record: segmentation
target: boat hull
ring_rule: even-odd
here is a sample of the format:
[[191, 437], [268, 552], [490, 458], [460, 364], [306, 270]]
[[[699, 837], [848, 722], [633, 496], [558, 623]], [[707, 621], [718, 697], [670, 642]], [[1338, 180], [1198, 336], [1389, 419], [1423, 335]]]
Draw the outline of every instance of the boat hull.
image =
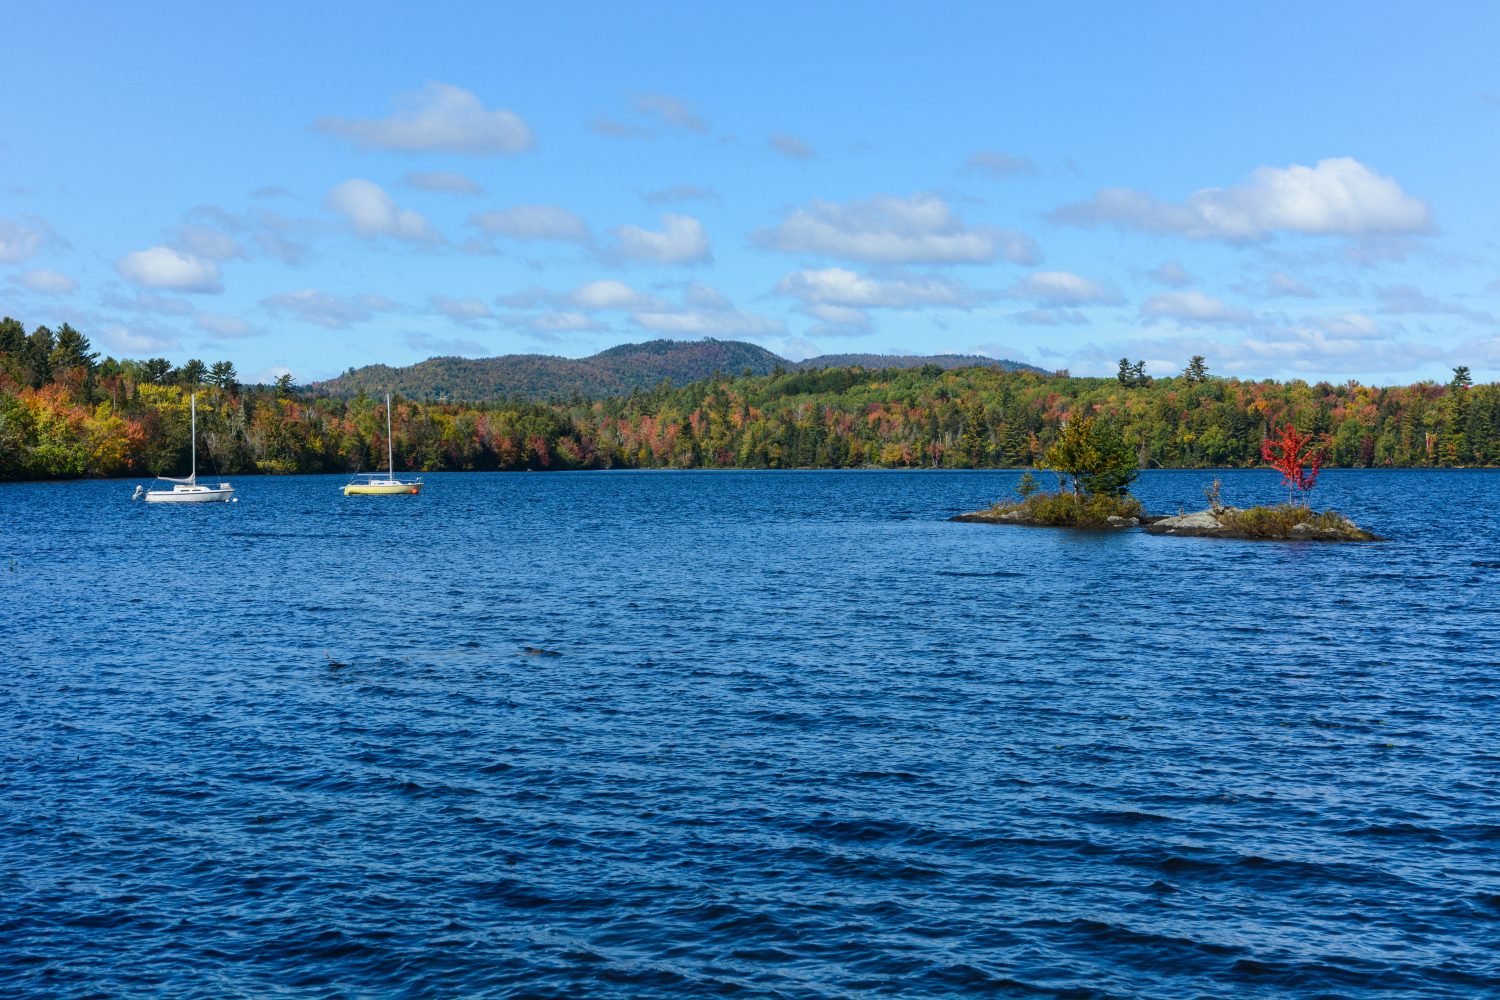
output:
[[345, 496], [366, 495], [370, 496], [389, 495], [416, 495], [420, 493], [421, 483], [389, 482], [376, 482], [374, 483], [352, 483], [345, 486], [343, 492]]
[[146, 491], [143, 498], [146, 503], [198, 503], [229, 502], [236, 496], [233, 489], [201, 488], [154, 491]]

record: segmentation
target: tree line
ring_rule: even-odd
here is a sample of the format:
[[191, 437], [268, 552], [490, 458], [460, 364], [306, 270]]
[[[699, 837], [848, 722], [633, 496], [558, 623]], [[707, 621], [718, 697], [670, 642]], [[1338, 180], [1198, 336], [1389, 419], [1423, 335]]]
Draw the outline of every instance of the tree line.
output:
[[[408, 471], [643, 468], [1033, 468], [1075, 418], [1089, 417], [1142, 467], [1247, 467], [1262, 464], [1262, 444], [1275, 428], [1290, 423], [1322, 444], [1325, 465], [1369, 467], [1500, 466], [1500, 384], [1474, 385], [1466, 367], [1447, 381], [1377, 388], [1352, 382], [1252, 381], [1212, 376], [1204, 358], [1194, 358], [1178, 377], [1152, 378], [1124, 359], [1117, 378], [1087, 378], [990, 368], [874, 370], [854, 367], [711, 378], [679, 387], [665, 380], [652, 389], [603, 400], [461, 404], [396, 400], [393, 416], [397, 465]], [[86, 337], [69, 326], [31, 331], [9, 317], [0, 322], [0, 480], [181, 473], [189, 461], [188, 395], [199, 393], [199, 469], [218, 474], [348, 472], [384, 467], [384, 401], [365, 395], [343, 400], [307, 393], [285, 375], [272, 386], [242, 386], [231, 362], [101, 359]]]

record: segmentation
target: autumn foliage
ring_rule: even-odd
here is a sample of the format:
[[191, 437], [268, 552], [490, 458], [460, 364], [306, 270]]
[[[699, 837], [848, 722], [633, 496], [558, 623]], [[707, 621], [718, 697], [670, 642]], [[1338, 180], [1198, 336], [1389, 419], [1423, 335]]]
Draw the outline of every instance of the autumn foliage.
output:
[[1298, 493], [1304, 498], [1314, 488], [1321, 469], [1324, 451], [1322, 444], [1310, 433], [1299, 433], [1293, 424], [1287, 423], [1272, 436], [1268, 436], [1262, 443], [1262, 458], [1283, 475], [1283, 480], [1289, 491], [1290, 498], [1294, 503]]
[[[1081, 491], [1113, 493], [1125, 486], [1135, 466], [1248, 468], [1261, 465], [1263, 440], [1272, 437], [1269, 461], [1280, 466], [1282, 430], [1289, 423], [1310, 433], [1290, 451], [1303, 457], [1292, 480], [1312, 488], [1307, 459], [1342, 467], [1500, 466], [1500, 383], [1475, 385], [1465, 372], [1447, 386], [1427, 381], [1401, 386], [1160, 377], [1144, 385], [979, 367], [947, 371], [933, 365], [911, 370], [846, 368], [714, 377], [687, 385], [662, 384], [613, 398], [434, 402], [398, 398], [394, 405], [395, 455], [399, 471], [654, 468], [1030, 468], [1051, 458], [1080, 474]], [[100, 358], [78, 330], [38, 327], [29, 334], [19, 321], [0, 316], [0, 480], [186, 473], [190, 463], [188, 395], [198, 393], [198, 467], [211, 474], [346, 472], [385, 467], [384, 393], [343, 398], [323, 389], [240, 385], [233, 364]], [[1098, 439], [1079, 442], [1085, 419]], [[1124, 461], [1096, 463], [1117, 453]]]

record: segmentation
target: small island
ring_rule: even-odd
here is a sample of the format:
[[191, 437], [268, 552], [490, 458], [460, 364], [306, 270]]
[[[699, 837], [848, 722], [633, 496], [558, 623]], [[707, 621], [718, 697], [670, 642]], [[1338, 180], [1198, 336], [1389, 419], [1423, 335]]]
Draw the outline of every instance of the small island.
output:
[[996, 502], [990, 509], [955, 515], [950, 521], [1101, 530], [1142, 528], [1149, 534], [1258, 540], [1341, 542], [1363, 542], [1383, 540], [1336, 511], [1313, 511], [1305, 500], [1321, 470], [1322, 451], [1314, 446], [1313, 435], [1300, 433], [1289, 423], [1262, 444], [1262, 457], [1281, 474], [1289, 492], [1288, 503], [1241, 508], [1221, 504], [1218, 479], [1205, 489], [1208, 509], [1173, 516], [1149, 515], [1128, 489], [1139, 473], [1133, 450], [1114, 427], [1089, 416], [1070, 420], [1045, 456], [1045, 467], [1059, 476], [1059, 489], [1045, 493], [1030, 472], [1024, 473], [1016, 488], [1016, 499]]
[[1246, 508], [1220, 507], [1181, 515], [1152, 519], [1144, 525], [1146, 533], [1258, 540], [1349, 542], [1381, 541], [1381, 537], [1361, 528], [1343, 515], [1335, 511], [1316, 512], [1305, 506], [1290, 504]]

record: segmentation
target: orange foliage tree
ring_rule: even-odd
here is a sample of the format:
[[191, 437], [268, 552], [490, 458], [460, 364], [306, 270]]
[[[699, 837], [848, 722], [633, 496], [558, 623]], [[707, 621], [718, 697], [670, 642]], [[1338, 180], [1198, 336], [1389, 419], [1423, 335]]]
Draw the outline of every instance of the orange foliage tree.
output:
[[1298, 493], [1302, 494], [1303, 504], [1307, 503], [1307, 495], [1314, 487], [1321, 470], [1324, 448], [1312, 433], [1300, 434], [1292, 423], [1286, 423], [1275, 435], [1262, 440], [1262, 458], [1282, 475], [1289, 492], [1289, 503], [1296, 503]]

